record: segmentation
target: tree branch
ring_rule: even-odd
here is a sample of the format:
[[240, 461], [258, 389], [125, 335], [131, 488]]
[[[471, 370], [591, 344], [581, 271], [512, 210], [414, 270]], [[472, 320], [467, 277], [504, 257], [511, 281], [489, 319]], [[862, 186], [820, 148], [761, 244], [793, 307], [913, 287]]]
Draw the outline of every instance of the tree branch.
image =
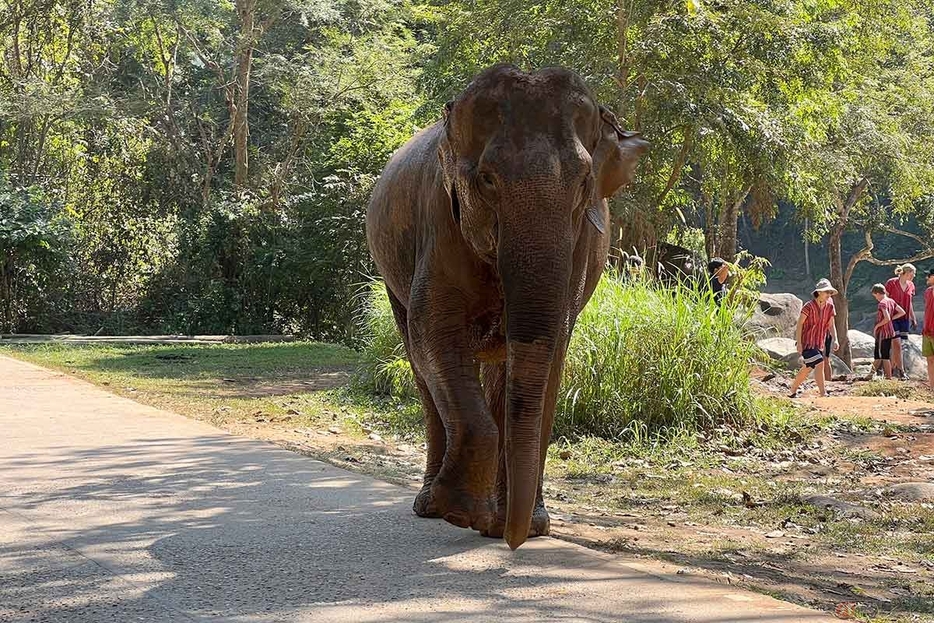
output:
[[656, 206], [660, 206], [667, 195], [674, 187], [680, 178], [689, 152], [693, 144], [694, 133], [689, 127], [685, 134], [681, 149], [679, 152], [665, 187], [656, 200]]

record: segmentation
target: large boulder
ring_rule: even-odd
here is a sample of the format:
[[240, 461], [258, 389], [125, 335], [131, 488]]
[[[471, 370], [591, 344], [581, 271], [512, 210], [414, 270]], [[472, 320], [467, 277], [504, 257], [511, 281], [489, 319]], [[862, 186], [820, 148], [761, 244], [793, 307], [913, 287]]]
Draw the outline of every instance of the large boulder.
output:
[[850, 345], [852, 359], [863, 359], [867, 358], [872, 359], [874, 355], [874, 337], [858, 330], [850, 329], [847, 333]]
[[921, 348], [913, 342], [910, 338], [908, 342], [902, 341], [902, 354], [906, 372], [914, 379], [927, 379], [927, 367], [926, 360], [922, 353]]
[[[795, 340], [782, 337], [772, 337], [756, 341], [759, 348], [764, 351], [771, 360], [782, 363], [786, 369], [797, 371], [803, 364], [801, 357], [798, 353]], [[852, 370], [836, 355], [831, 354], [831, 368], [833, 376], [843, 376], [852, 374]]]
[[745, 324], [745, 328], [757, 339], [775, 337], [794, 338], [796, 326], [803, 304], [797, 296], [787, 293], [772, 294], [768, 293], [761, 293], [752, 315]]

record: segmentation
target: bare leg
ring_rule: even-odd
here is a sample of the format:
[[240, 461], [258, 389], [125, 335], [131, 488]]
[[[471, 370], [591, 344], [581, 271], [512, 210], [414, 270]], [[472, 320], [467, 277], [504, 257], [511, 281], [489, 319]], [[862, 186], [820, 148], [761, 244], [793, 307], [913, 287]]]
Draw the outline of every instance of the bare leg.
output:
[[[901, 340], [897, 335], [892, 341], [891, 353], [890, 368], [901, 370], [904, 370], [902, 358], [902, 349]], [[892, 378], [887, 373], [886, 378]]]
[[814, 375], [818, 388], [820, 397], [826, 396], [825, 383], [823, 364], [823, 362], [815, 371]]
[[822, 366], [824, 377], [826, 381], [832, 381], [832, 368], [830, 359], [828, 358], [824, 360]]
[[927, 368], [928, 380], [929, 387], [934, 391], [934, 356], [926, 357]]
[[797, 375], [792, 384], [791, 391], [790, 389], [792, 395], [796, 393], [801, 384], [805, 381], [811, 372], [811, 369], [806, 366], [803, 366]]
[[883, 360], [882, 363], [884, 374], [886, 379], [892, 379], [892, 370], [893, 368], [891, 360]]

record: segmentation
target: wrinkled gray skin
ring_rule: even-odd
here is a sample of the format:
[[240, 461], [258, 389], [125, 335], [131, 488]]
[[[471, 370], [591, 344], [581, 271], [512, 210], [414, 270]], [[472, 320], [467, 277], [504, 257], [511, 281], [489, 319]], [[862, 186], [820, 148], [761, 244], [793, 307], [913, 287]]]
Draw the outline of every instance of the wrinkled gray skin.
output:
[[413, 367], [426, 418], [428, 455], [424, 484], [413, 505], [418, 516], [435, 517], [506, 540], [513, 550], [531, 536], [548, 534], [550, 522], [541, 497], [542, 474], [568, 341], [577, 316], [593, 292], [604, 267], [609, 247], [607, 198], [632, 179], [635, 163], [648, 143], [619, 129], [613, 115], [599, 106], [582, 80], [574, 73], [558, 68], [527, 74], [511, 66], [497, 66], [480, 73], [457, 99], [446, 106], [445, 119], [419, 133], [392, 157], [374, 191], [367, 217], [367, 238], [373, 258], [386, 283], [394, 315]]

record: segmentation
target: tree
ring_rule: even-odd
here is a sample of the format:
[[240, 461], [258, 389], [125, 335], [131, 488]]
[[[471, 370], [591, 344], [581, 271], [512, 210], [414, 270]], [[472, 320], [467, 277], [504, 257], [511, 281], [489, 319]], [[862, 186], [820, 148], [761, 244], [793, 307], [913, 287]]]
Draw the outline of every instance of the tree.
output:
[[[798, 152], [802, 192], [794, 196], [806, 216], [820, 225], [816, 232], [829, 234], [830, 279], [840, 293], [835, 297], [837, 331], [841, 341], [841, 356], [849, 365], [851, 361], [847, 331], [849, 324], [848, 287], [857, 263], [894, 264], [903, 260], [892, 258], [883, 259], [873, 256], [873, 233], [904, 235], [920, 244], [914, 260], [930, 257], [930, 245], [923, 239], [897, 228], [899, 222], [911, 215], [923, 223], [930, 223], [930, 197], [934, 192], [934, 104], [932, 42], [928, 26], [931, 9], [894, 0], [887, 2], [864, 2], [854, 0], [846, 5], [848, 12], [834, 13], [833, 20], [844, 34], [841, 47], [849, 52], [840, 58], [837, 79], [803, 99], [798, 111], [809, 130]], [[864, 230], [866, 245], [849, 259], [843, 258], [842, 243], [844, 233], [854, 227]]]

